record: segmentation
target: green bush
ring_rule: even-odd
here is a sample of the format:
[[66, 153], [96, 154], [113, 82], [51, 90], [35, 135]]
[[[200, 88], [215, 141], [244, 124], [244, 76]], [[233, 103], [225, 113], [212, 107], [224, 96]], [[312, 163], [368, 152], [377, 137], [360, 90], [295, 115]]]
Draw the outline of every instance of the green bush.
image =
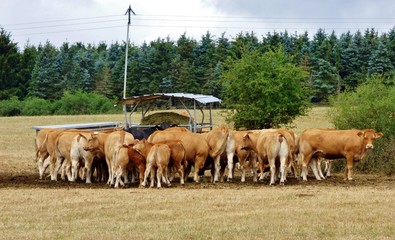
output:
[[14, 116], [23, 115], [27, 116], [46, 115], [68, 115], [91, 114], [103, 114], [118, 113], [122, 111], [122, 106], [113, 107], [116, 100], [110, 100], [103, 96], [93, 93], [88, 93], [81, 91], [75, 91], [73, 92], [65, 92], [62, 98], [53, 102], [43, 99], [34, 97], [26, 99], [23, 101], [19, 101], [17, 97], [10, 98], [12, 99], [0, 101], [0, 116]]
[[375, 141], [375, 150], [367, 155], [364, 160], [356, 164], [356, 169], [363, 172], [393, 174], [395, 173], [395, 149], [394, 145], [395, 141], [395, 79], [388, 80], [380, 76], [372, 76], [366, 83], [361, 85], [354, 92], [348, 91], [343, 93], [331, 99], [331, 110], [328, 115], [337, 129], [364, 129], [371, 128], [384, 134], [383, 138]]
[[24, 100], [22, 106], [23, 104], [21, 111], [21, 115], [30, 116], [47, 115], [51, 115], [52, 113], [52, 104], [48, 101], [40, 98], [32, 97], [34, 98], [29, 98]]
[[110, 100], [100, 95], [93, 93], [88, 93], [81, 91], [76, 91], [74, 92], [65, 92], [63, 97], [54, 104], [55, 114], [64, 115], [94, 114], [105, 113], [113, 113], [119, 110], [114, 108], [114, 103]]
[[10, 98], [12, 99], [0, 101], [0, 116], [17, 116], [21, 115], [21, 108], [23, 104], [22, 102], [17, 99], [19, 98], [15, 96], [13, 97]]

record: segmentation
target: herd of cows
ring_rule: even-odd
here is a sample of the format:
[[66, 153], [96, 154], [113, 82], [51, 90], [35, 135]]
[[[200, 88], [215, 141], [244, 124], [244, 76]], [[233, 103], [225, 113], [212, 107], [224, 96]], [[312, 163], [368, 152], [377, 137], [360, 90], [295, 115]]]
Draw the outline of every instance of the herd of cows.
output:
[[246, 182], [246, 170], [251, 170], [254, 183], [270, 176], [270, 185], [277, 184], [284, 185], [288, 174], [306, 181], [309, 167], [318, 181], [325, 178], [320, 166], [320, 161], [342, 158], [346, 158], [345, 179], [352, 180], [352, 173], [353, 163], [362, 159], [367, 151], [373, 149], [375, 139], [380, 138], [383, 134], [372, 129], [358, 130], [312, 129], [306, 129], [298, 136], [292, 131], [288, 129], [272, 129], [241, 131], [232, 130], [228, 126], [224, 125], [203, 133], [194, 133], [182, 127], [150, 128], [143, 130], [130, 130], [116, 129], [96, 131], [88, 130], [44, 128], [37, 132], [35, 140], [37, 165], [40, 179], [44, 179], [48, 166], [51, 180], [56, 181], [60, 170], [61, 179], [70, 181], [103, 182], [115, 187], [123, 187], [138, 179], [140, 187], [145, 187], [149, 183], [151, 187], [157, 186], [159, 189], [163, 184], [170, 186], [176, 173], [179, 177], [180, 184], [184, 184], [193, 168], [193, 179], [196, 183], [207, 168], [211, 170], [211, 179], [213, 183], [223, 181], [225, 171], [227, 167], [227, 181], [233, 181], [235, 167], [241, 171], [241, 182]]

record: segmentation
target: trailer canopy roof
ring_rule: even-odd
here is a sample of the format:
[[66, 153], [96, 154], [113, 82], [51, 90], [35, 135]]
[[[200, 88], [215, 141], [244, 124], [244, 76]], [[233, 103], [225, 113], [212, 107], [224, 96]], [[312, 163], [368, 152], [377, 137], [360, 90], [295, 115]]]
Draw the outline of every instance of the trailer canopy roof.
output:
[[190, 99], [194, 100], [200, 103], [205, 105], [209, 103], [221, 103], [221, 100], [213, 96], [209, 95], [196, 94], [186, 93], [154, 93], [152, 94], [143, 95], [139, 96], [135, 96], [124, 99], [119, 100], [118, 104], [123, 104], [134, 105], [137, 103], [148, 101], [152, 101], [153, 100], [162, 98], [163, 99], [171, 98]]

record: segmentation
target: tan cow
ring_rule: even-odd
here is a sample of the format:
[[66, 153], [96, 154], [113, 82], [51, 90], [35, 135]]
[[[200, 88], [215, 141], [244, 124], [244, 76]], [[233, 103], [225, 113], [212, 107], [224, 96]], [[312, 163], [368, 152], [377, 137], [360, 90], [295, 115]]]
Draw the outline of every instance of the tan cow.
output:
[[221, 167], [220, 162], [221, 153], [222, 155], [225, 151], [227, 153], [228, 162], [228, 166], [232, 169], [229, 169], [229, 173], [231, 174], [233, 170], [233, 165], [234, 147], [234, 140], [231, 134], [228, 126], [224, 125], [223, 126], [215, 128], [206, 133], [201, 133], [202, 136], [204, 136], [210, 148], [209, 152], [209, 156], [214, 160], [214, 167], [215, 171], [214, 178], [211, 182], [215, 183], [219, 181], [220, 171]]
[[127, 169], [132, 170], [135, 168], [138, 168], [139, 176], [139, 188], [143, 187], [142, 184], [143, 181], [146, 168], [146, 161], [144, 157], [133, 148], [133, 147], [137, 142], [137, 140], [132, 141], [134, 142], [128, 144], [128, 145], [124, 144], [123, 147], [128, 149], [128, 162], [118, 162], [118, 168], [116, 168], [119, 173], [116, 173], [118, 177], [118, 174], [124, 175], [127, 171]]
[[[64, 164], [65, 168], [62, 168], [62, 172], [61, 176], [62, 180], [65, 180], [65, 176], [66, 174], [69, 181], [74, 181], [74, 180], [71, 173], [71, 155], [70, 157], [72, 143], [74, 138], [80, 134], [80, 132], [78, 131], [72, 130], [70, 131], [64, 131], [59, 134], [56, 140], [55, 152], [56, 158], [56, 166], [53, 170], [52, 175], [54, 178], [56, 182], [57, 178], [57, 172], [60, 166]], [[78, 172], [78, 169], [76, 169], [76, 172]]]
[[171, 154], [169, 164], [169, 169], [175, 169], [178, 173], [180, 177], [180, 184], [183, 185], [185, 180], [184, 177], [184, 169], [188, 166], [186, 158], [186, 151], [181, 141], [179, 140], [164, 140], [166, 141], [154, 142], [152, 143], [159, 143], [168, 145], [171, 150]]
[[89, 137], [87, 142], [84, 148], [87, 151], [92, 151], [97, 154], [104, 155], [105, 157], [108, 168], [108, 173], [109, 175], [107, 183], [111, 186], [115, 184], [115, 179], [116, 175], [114, 170], [116, 161], [120, 158], [128, 158], [128, 154], [127, 151], [120, 150], [124, 144], [128, 145], [134, 141], [133, 135], [129, 133], [122, 130], [116, 130], [110, 133], [106, 132], [96, 132]]
[[[375, 139], [382, 137], [383, 134], [372, 129], [358, 130], [359, 129], [347, 130], [319, 129], [307, 129], [302, 132], [299, 141], [299, 154], [301, 155], [302, 163], [302, 177], [304, 181], [307, 181], [307, 169], [312, 159], [314, 160], [320, 157], [328, 159], [346, 158], [347, 165], [345, 170], [344, 177], [347, 180], [353, 180], [352, 173], [353, 163], [362, 160], [368, 150], [374, 149], [374, 143]], [[322, 180], [318, 173], [317, 168], [313, 168], [313, 172], [317, 180]]]
[[241, 171], [241, 182], [245, 182], [246, 172], [246, 168], [251, 168], [253, 173], [253, 182], [257, 182], [257, 168], [256, 170], [257, 157], [254, 151], [250, 149], [244, 149], [243, 146], [243, 138], [247, 133], [257, 131], [261, 131], [259, 130], [252, 130], [248, 131], [234, 131], [233, 133], [235, 144], [235, 155], [237, 156], [239, 163], [238, 162], [238, 167]]
[[44, 128], [37, 132], [35, 139], [36, 160], [39, 174], [39, 179], [43, 179], [46, 168], [49, 166], [49, 158], [48, 160], [49, 154], [47, 149], [48, 135], [49, 133], [53, 131], [59, 131], [59, 129], [49, 128]]
[[76, 181], [79, 168], [81, 162], [84, 166], [85, 178], [86, 183], [92, 183], [92, 173], [93, 173], [92, 169], [94, 158], [96, 157], [95, 153], [85, 150], [84, 147], [85, 147], [89, 137], [91, 136], [92, 132], [88, 133], [79, 133], [72, 139], [70, 152], [71, 166], [71, 181]]
[[171, 150], [167, 144], [159, 143], [151, 143], [144, 139], [142, 140], [137, 140], [137, 143], [133, 147], [136, 151], [140, 153], [146, 160], [146, 168], [143, 181], [142, 186], [146, 187], [147, 178], [149, 173], [151, 173], [151, 183], [150, 187], [154, 187], [155, 169], [157, 167], [157, 174], [156, 172], [157, 180], [157, 188], [161, 188], [161, 184], [162, 180], [170, 187], [170, 181], [168, 180], [167, 173], [171, 154]]
[[210, 148], [206, 140], [205, 136], [197, 133], [193, 133], [189, 131], [185, 132], [175, 131], [162, 131], [157, 131], [150, 135], [148, 142], [158, 142], [170, 140], [177, 140], [181, 141], [185, 149], [186, 153], [186, 159], [188, 163], [188, 166], [184, 173], [185, 181], [187, 177], [192, 165], [194, 165], [194, 181], [199, 183], [199, 174], [198, 176], [199, 169], [203, 168], [205, 162], [209, 153]]
[[271, 185], [275, 184], [277, 178], [276, 165], [276, 159], [279, 159], [280, 163], [279, 173], [280, 175], [280, 185], [283, 185], [285, 181], [287, 159], [289, 159], [290, 153], [290, 149], [289, 144], [287, 139], [284, 135], [283, 131], [275, 129], [268, 130], [263, 130], [259, 132], [249, 133], [245, 134], [243, 138], [243, 149], [251, 149], [256, 152], [260, 164], [261, 172], [263, 172], [264, 168], [264, 162], [269, 161], [271, 177], [270, 184]]

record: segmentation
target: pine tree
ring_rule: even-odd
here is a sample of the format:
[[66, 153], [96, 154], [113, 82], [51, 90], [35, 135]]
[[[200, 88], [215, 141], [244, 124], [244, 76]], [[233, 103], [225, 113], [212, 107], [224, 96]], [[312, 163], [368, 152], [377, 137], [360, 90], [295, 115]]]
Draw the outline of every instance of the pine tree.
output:
[[37, 60], [33, 69], [32, 79], [29, 86], [29, 96], [41, 98], [49, 100], [59, 99], [63, 94], [63, 90], [62, 85], [59, 79], [59, 75], [57, 67], [56, 62], [58, 51], [51, 43], [47, 41], [44, 46], [39, 46], [38, 55]]
[[373, 50], [368, 62], [368, 70], [369, 74], [384, 74], [384, 73], [393, 69], [393, 66], [390, 59], [388, 52], [388, 50], [385, 45], [384, 40], [385, 42], [385, 37], [381, 37], [378, 41], [376, 48]]
[[21, 55], [18, 50], [17, 44], [11, 41], [11, 34], [6, 32], [3, 28], [0, 28], [0, 100], [4, 99], [8, 99], [13, 96], [21, 95], [19, 88], [20, 86], [20, 79], [18, 71], [20, 66], [21, 60]]

